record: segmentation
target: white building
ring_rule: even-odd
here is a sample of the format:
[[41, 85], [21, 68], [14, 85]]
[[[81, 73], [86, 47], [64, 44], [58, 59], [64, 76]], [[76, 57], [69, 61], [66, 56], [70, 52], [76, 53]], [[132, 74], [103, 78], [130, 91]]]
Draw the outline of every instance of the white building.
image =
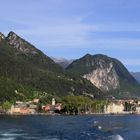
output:
[[136, 113], [140, 114], [140, 106], [137, 106], [136, 109]]
[[105, 113], [110, 113], [119, 114], [120, 112], [120, 114], [123, 113], [124, 113], [124, 106], [122, 102], [120, 101], [116, 101], [112, 102], [108, 105], [106, 106]]

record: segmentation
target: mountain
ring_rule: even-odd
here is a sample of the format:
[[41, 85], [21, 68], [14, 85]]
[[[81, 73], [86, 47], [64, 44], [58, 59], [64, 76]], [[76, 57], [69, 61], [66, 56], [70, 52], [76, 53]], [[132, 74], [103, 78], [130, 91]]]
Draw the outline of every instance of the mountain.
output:
[[131, 74], [140, 84], [140, 72], [131, 72]]
[[67, 60], [69, 59], [61, 58], [57, 58], [51, 57], [55, 63], [59, 64], [59, 65], [64, 69], [74, 61], [73, 59]]
[[[41, 93], [52, 94], [50, 95], [61, 97], [70, 94], [75, 94], [80, 95], [85, 93], [97, 96], [100, 95], [101, 91], [90, 83], [90, 82], [78, 76], [74, 76], [67, 73], [57, 64], [49, 57], [39, 50], [34, 46], [25, 40], [20, 37], [15, 33], [14, 32], [10, 32], [6, 38], [1, 32], [0, 35], [0, 102], [2, 102], [6, 100], [12, 100], [33, 98]], [[18, 96], [16, 91], [18, 91]]]
[[94, 85], [102, 91], [102, 92], [110, 94], [110, 93], [115, 96], [118, 97], [126, 97], [139, 96], [140, 90], [139, 84], [138, 83], [132, 76], [125, 67], [119, 60], [112, 58], [102, 54], [92, 55], [88, 54], [83, 57], [72, 62], [66, 69], [68, 72], [77, 74], [78, 75], [88, 80]]

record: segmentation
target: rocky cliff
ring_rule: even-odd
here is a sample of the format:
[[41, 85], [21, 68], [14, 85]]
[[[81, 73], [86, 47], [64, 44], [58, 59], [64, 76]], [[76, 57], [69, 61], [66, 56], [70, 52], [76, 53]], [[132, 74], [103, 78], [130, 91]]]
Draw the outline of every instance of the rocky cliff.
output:
[[84, 74], [83, 77], [87, 79], [93, 83], [93, 85], [94, 85], [103, 91], [107, 91], [117, 89], [119, 86], [119, 79], [117, 74], [116, 73], [116, 72], [113, 67], [113, 64], [111, 63], [108, 64], [103, 67], [103, 64], [101, 64], [105, 62], [102, 61], [100, 64], [99, 68], [98, 68], [95, 70], [94, 70], [87, 74]]
[[[135, 86], [139, 88], [137, 82], [131, 75], [122, 63], [116, 59], [100, 54], [96, 55], [92, 55], [88, 54], [83, 57], [75, 61], [67, 67], [67, 71], [74, 73], [83, 77], [87, 79], [94, 85], [100, 89], [104, 92], [111, 92], [117, 90], [123, 92], [129, 92], [129, 88], [131, 87], [131, 88], [135, 89]], [[130, 87], [126, 87], [129, 85]], [[134, 91], [135, 93], [135, 90]]]
[[12, 46], [17, 49], [21, 52], [25, 54], [32, 54], [33, 55], [38, 53], [36, 48], [32, 45], [23, 39], [13, 32], [10, 32], [7, 37], [8, 38], [6, 38], [10, 46]]

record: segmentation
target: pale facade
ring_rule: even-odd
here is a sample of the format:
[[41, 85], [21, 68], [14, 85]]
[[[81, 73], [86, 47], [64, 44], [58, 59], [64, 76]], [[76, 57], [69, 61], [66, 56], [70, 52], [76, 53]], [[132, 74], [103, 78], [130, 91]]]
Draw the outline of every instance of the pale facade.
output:
[[138, 107], [140, 106], [136, 107], [136, 113], [140, 114], [140, 107]]
[[125, 112], [124, 111], [124, 105], [121, 103], [117, 102], [115, 103], [114, 102], [110, 103], [107, 107], [106, 106], [105, 113], [115, 113], [116, 114]]
[[140, 101], [139, 100], [137, 104], [140, 105]]
[[26, 102], [16, 101], [16, 104], [11, 106], [11, 108], [8, 112], [11, 114], [35, 114], [36, 113], [37, 105], [32, 104], [32, 102], [30, 103], [31, 102]]
[[18, 107], [14, 107], [14, 105], [12, 105], [11, 108], [10, 112], [9, 110], [10, 114], [16, 113], [20, 113], [20, 108]]

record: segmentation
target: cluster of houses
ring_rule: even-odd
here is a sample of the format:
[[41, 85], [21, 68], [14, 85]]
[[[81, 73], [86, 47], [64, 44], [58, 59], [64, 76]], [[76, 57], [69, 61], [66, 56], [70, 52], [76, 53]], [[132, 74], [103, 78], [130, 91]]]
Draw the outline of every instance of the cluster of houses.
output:
[[124, 114], [133, 113], [140, 114], [140, 101], [138, 100], [111, 100], [109, 104], [105, 106], [104, 111], [104, 113], [109, 114]]
[[[140, 114], [140, 101], [138, 100], [118, 100], [112, 99], [114, 100], [110, 100], [108, 104], [104, 106], [103, 112], [99, 112], [101, 113], [110, 114], [126, 114], [133, 113]], [[38, 114], [39, 110], [39, 99], [33, 99], [32, 101], [24, 102], [20, 101], [16, 101], [16, 102], [13, 106], [12, 104], [11, 109], [8, 110], [9, 115], [10, 114]], [[52, 103], [50, 104], [42, 105], [41, 108], [42, 112], [51, 114], [54, 113], [60, 113], [62, 108], [62, 104], [60, 103], [56, 103], [55, 98], [52, 98]]]
[[24, 102], [20, 101], [16, 101], [16, 103], [10, 107], [12, 108], [10, 109], [9, 109], [8, 113], [13, 114], [35, 114], [37, 111], [39, 100], [40, 99], [35, 99], [32, 101]]
[[[17, 102], [13, 105], [11, 107], [8, 111], [9, 114], [24, 114], [22, 115], [29, 114], [36, 114], [38, 113], [39, 105], [39, 99], [34, 99], [31, 101], [25, 102], [19, 101], [15, 101]], [[56, 105], [55, 100], [53, 97], [52, 102], [52, 104], [49, 104], [41, 106], [41, 110], [44, 112], [49, 113], [60, 112], [62, 104], [58, 103]]]

